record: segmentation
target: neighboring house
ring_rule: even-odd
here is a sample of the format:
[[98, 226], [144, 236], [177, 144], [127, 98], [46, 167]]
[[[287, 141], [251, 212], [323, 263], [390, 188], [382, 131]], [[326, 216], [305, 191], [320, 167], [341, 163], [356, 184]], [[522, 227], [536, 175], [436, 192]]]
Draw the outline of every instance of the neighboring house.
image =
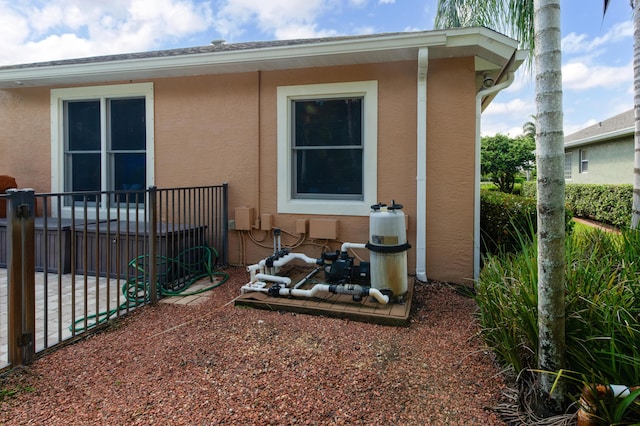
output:
[[565, 137], [564, 141], [565, 157], [565, 179], [567, 183], [590, 184], [633, 184], [634, 156], [634, 109], [625, 112], [583, 129]]
[[174, 187], [229, 183], [230, 218], [235, 219], [235, 231], [230, 232], [230, 263], [254, 262], [268, 255], [271, 242], [266, 230], [277, 226], [291, 235], [306, 234], [305, 244], [295, 250], [317, 257], [323, 246], [337, 249], [343, 241], [367, 243], [370, 206], [378, 202], [401, 202], [408, 217], [409, 271], [419, 278], [461, 282], [475, 277], [479, 267], [479, 115], [500, 89], [507, 86], [524, 57], [513, 40], [486, 28], [459, 29], [301, 40], [225, 44], [221, 41], [210, 46], [0, 67], [0, 173], [14, 176], [22, 187], [31, 187], [41, 192], [98, 189], [123, 189], [149, 186]]

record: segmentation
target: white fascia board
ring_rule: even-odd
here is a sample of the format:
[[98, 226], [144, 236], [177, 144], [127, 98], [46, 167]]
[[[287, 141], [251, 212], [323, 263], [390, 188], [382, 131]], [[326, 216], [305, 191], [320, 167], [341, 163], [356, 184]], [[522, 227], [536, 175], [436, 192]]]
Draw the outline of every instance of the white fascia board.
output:
[[484, 27], [394, 34], [303, 44], [189, 54], [135, 58], [118, 57], [94, 62], [75, 62], [51, 65], [38, 65], [15, 68], [0, 69], [0, 88], [9, 88], [79, 83], [89, 83], [209, 74], [338, 65], [353, 63], [378, 62], [417, 59], [417, 49], [425, 47], [436, 47], [446, 49], [450, 47], [479, 47], [501, 58], [509, 58], [517, 44], [514, 40]]
[[613, 139], [620, 138], [626, 136], [633, 136], [635, 131], [635, 127], [630, 127], [618, 130], [598, 135], [569, 142], [564, 144], [564, 148], [572, 148], [591, 144], [595, 143], [608, 141]]

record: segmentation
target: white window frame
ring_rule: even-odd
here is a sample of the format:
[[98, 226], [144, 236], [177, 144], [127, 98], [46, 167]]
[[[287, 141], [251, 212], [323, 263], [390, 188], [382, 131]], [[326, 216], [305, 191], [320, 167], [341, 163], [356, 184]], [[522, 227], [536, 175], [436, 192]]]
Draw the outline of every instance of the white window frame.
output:
[[[360, 81], [356, 82], [283, 86], [277, 87], [277, 191], [278, 213], [365, 216], [370, 214], [370, 206], [377, 203], [377, 139], [378, 117], [378, 81]], [[348, 97], [362, 97], [364, 110], [363, 125], [363, 200], [317, 199], [298, 199], [292, 197], [293, 174], [292, 143], [292, 101], [302, 99], [306, 100], [311, 99], [345, 98]]]
[[588, 165], [589, 161], [588, 158], [588, 150], [584, 149], [580, 149], [582, 150], [579, 150], [579, 173], [588, 173]]
[[572, 163], [573, 153], [571, 152], [566, 152], [565, 155], [564, 172], [564, 176], [565, 180], [572, 180]]
[[[146, 143], [146, 186], [154, 185], [154, 106], [153, 83], [134, 83], [114, 85], [78, 87], [72, 88], [52, 89], [50, 93], [51, 133], [51, 184], [52, 192], [62, 193], [65, 187], [64, 182], [65, 177], [64, 168], [64, 105], [66, 101], [99, 99], [104, 106], [106, 99], [140, 97], [145, 97]], [[106, 217], [108, 203], [104, 195], [100, 205], [99, 213], [101, 217]], [[63, 217], [70, 217], [72, 206], [62, 205], [61, 210]], [[90, 218], [94, 218], [96, 209], [91, 207], [88, 212]], [[107, 182], [106, 169], [102, 173], [101, 182]], [[113, 217], [115, 217], [116, 207], [110, 207]], [[52, 212], [57, 212], [57, 206], [53, 205]], [[103, 134], [103, 145], [106, 138]], [[101, 114], [107, 114], [104, 110]], [[143, 214], [142, 209], [139, 214]]]

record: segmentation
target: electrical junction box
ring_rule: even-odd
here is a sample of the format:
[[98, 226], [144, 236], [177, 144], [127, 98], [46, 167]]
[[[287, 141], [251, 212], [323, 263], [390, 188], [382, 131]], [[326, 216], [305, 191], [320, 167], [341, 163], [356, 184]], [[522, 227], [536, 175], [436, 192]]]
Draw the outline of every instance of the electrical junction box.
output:
[[269, 231], [272, 229], [273, 225], [273, 214], [263, 213], [260, 217], [260, 229], [265, 231]]
[[338, 220], [334, 219], [309, 219], [309, 238], [334, 240], [337, 239], [338, 233]]
[[235, 207], [235, 230], [251, 230], [255, 220], [255, 215], [254, 208], [242, 206], [243, 207]]
[[295, 221], [295, 225], [296, 233], [301, 234], [306, 234], [307, 232], [307, 219], [298, 219]]

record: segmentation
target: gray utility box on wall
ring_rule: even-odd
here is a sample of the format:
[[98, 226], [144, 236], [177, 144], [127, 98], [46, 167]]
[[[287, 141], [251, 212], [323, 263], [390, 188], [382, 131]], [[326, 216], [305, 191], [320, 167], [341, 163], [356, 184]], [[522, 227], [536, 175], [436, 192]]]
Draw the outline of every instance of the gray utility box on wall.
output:
[[[67, 273], [71, 272], [71, 229], [73, 222], [69, 219], [65, 219], [49, 217], [36, 217], [34, 220], [35, 265], [36, 271], [44, 271], [46, 266], [47, 272], [56, 273]], [[0, 267], [7, 267], [9, 241], [7, 241], [8, 232], [6, 218], [0, 218]], [[80, 223], [76, 220], [75, 224]]]
[[[129, 265], [131, 261], [143, 256], [148, 256], [150, 251], [149, 233], [145, 231], [145, 226], [144, 222], [137, 223], [133, 222], [128, 223], [124, 222], [111, 221], [91, 224], [75, 227], [75, 267], [78, 274], [87, 274], [123, 278], [127, 277], [132, 278], [142, 273]], [[174, 259], [187, 249], [206, 245], [205, 236], [206, 226], [200, 225], [170, 224], [163, 223], [158, 225], [157, 236], [157, 247], [158, 263], [167, 263], [167, 259]], [[163, 268], [159, 268], [159, 273], [164, 273]], [[144, 265], [144, 260], [137, 264]]]

